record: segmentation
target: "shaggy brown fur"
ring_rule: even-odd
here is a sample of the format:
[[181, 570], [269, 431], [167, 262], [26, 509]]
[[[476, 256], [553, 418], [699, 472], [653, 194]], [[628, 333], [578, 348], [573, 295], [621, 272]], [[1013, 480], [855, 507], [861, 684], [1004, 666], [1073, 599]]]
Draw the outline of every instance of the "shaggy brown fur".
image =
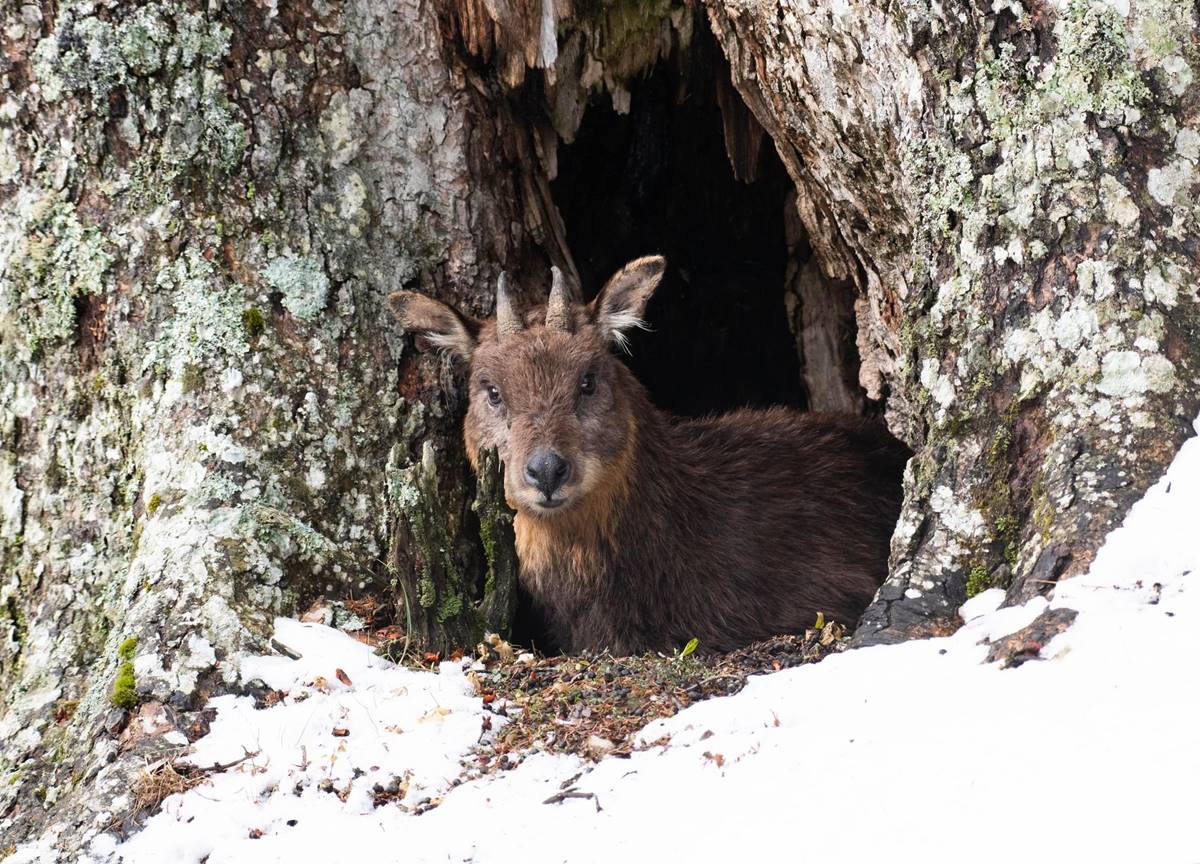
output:
[[[644, 389], [609, 349], [627, 327], [636, 326], [665, 266], [661, 258], [643, 258], [620, 270], [589, 306], [564, 304], [563, 295], [521, 316], [513, 313], [502, 285], [498, 293], [498, 317], [477, 323], [428, 298], [402, 292], [391, 297], [393, 311], [405, 325], [470, 362], [470, 405], [464, 431], [469, 454], [495, 445], [505, 465], [505, 493], [517, 512], [515, 525], [521, 582], [548, 621], [562, 649], [569, 651], [608, 649], [618, 653], [677, 648], [696, 636], [705, 649], [726, 651], [759, 639], [811, 627], [818, 614], [852, 625], [886, 575], [889, 540], [901, 507], [900, 475], [910, 452], [876, 421], [782, 410], [744, 410], [713, 418], [686, 421], [656, 410]], [[561, 487], [547, 491], [524, 472], [536, 454], [549, 449], [570, 466]]]

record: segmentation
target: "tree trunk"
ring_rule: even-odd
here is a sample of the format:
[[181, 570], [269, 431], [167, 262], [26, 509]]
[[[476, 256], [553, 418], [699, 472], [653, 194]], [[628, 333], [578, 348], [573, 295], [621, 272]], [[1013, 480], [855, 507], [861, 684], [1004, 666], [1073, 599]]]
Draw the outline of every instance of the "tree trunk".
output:
[[[766, 184], [776, 159], [793, 189], [780, 223], [779, 301], [787, 298], [797, 405], [878, 410], [914, 449], [889, 578], [858, 630], [860, 641], [892, 640], [945, 628], [967, 593], [1002, 584], [1016, 602], [1086, 568], [1098, 541], [1170, 459], [1198, 408], [1197, 96], [1194, 6], [1182, 2], [1070, 3], [1063, 7], [915, 2], [596, 3], [348, 0], [340, 3], [244, 5], [105, 0], [3, 7], [0, 122], [0, 670], [0, 834], [14, 842], [50, 826], [68, 853], [135, 810], [126, 793], [144, 760], [203, 730], [206, 697], [238, 686], [237, 655], [265, 648], [272, 620], [318, 595], [399, 589], [399, 620], [436, 648], [510, 619], [512, 559], [491, 533], [507, 530], [495, 473], [471, 480], [458, 428], [465, 397], [447, 360], [415, 352], [384, 312], [388, 292], [409, 286], [486, 315], [498, 271], [510, 270], [525, 301], [541, 296], [551, 262], [594, 291], [599, 231], [567, 233], [592, 200], [566, 207], [560, 167], [596, 141], [584, 117], [632, 118], [631, 172], [651, 202], [664, 191], [644, 169], [664, 147], [638, 110], [650, 70], [673, 69], [669, 99], [689, 99], [710, 76], [732, 179]], [[669, 308], [697, 323], [701, 301], [714, 329], [737, 317], [694, 271]], [[169, 721], [146, 738], [124, 729], [133, 702]], [[696, 217], [677, 206], [664, 222]], [[710, 26], [721, 52], [705, 54]]]
[[[556, 245], [528, 174], [531, 133], [479, 108], [492, 88], [442, 39], [434, 9], [411, 1], [282, 5], [110, 2], [3, 6], [3, 107], [0, 111], [0, 540], [0, 832], [5, 846], [50, 825], [68, 852], [137, 810], [130, 787], [147, 757], [169, 751], [203, 729], [206, 697], [238, 685], [238, 653], [266, 649], [273, 615], [294, 613], [316, 595], [388, 592], [389, 480], [439, 453], [426, 484], [445, 492], [453, 510], [433, 515], [455, 531], [455, 554], [476, 563], [478, 540], [456, 529], [478, 524], [458, 429], [461, 397], [438, 360], [415, 353], [384, 311], [388, 292], [413, 286], [483, 314], [499, 268], [545, 274]], [[126, 727], [131, 710], [158, 716], [167, 720], [149, 737]]]
[[860, 642], [887, 641], [947, 624], [965, 596], [995, 584], [1017, 603], [1087, 568], [1099, 541], [1172, 459], [1200, 405], [1200, 321], [1195, 197], [1198, 133], [1194, 4], [1135, 1], [1126, 15], [1106, 3], [1071, 2], [1060, 8], [1017, 4], [737, 3], [715, 0], [708, 7], [715, 32], [731, 62], [736, 87], [774, 140], [796, 184], [802, 218], [825, 274], [856, 283], [863, 385], [871, 396], [886, 394], [891, 427], [917, 450], [906, 477], [906, 502], [893, 543], [892, 574], [859, 626]]

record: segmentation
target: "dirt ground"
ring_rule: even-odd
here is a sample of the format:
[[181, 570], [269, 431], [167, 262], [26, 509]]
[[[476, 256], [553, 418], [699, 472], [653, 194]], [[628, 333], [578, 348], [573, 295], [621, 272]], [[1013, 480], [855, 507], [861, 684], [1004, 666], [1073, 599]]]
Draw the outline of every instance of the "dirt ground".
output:
[[820, 629], [810, 629], [802, 636], [783, 636], [756, 643], [725, 655], [680, 654], [672, 656], [656, 654], [622, 657], [608, 655], [535, 657], [527, 654], [515, 657], [486, 645], [481, 670], [472, 673], [475, 687], [494, 713], [510, 721], [476, 751], [479, 769], [485, 772], [516, 766], [528, 753], [542, 751], [575, 753], [594, 760], [609, 755], [626, 755], [635, 747], [634, 734], [652, 720], [672, 715], [697, 701], [740, 692], [750, 676], [815, 662], [846, 647], [842, 626], [831, 622]]
[[[524, 652], [493, 635], [475, 648], [470, 678], [493, 716], [485, 716], [471, 768], [483, 774], [516, 766], [527, 754], [543, 751], [573, 753], [595, 760], [608, 755], [627, 755], [635, 747], [634, 734], [652, 720], [669, 716], [696, 702], [741, 691], [750, 676], [815, 662], [846, 649], [845, 629], [837, 623], [819, 623], [802, 635], [778, 636], [725, 654], [698, 654], [685, 648], [676, 654], [545, 656]], [[301, 618], [342, 627], [354, 637], [377, 648], [377, 653], [406, 665], [431, 669], [444, 659], [464, 659], [464, 651], [445, 658], [437, 654], [416, 654], [408, 650], [399, 627], [378, 624], [388, 612], [372, 598], [342, 603], [325, 603], [322, 597]]]

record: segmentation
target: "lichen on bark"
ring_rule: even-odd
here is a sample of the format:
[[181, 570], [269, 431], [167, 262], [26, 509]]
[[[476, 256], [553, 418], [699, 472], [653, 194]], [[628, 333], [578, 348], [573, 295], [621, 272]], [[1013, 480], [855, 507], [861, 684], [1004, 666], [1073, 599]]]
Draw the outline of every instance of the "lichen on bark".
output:
[[471, 508], [478, 518], [486, 568], [480, 611], [483, 625], [487, 631], [506, 635], [510, 633], [517, 609], [519, 565], [516, 554], [513, 524], [514, 512], [507, 502], [504, 490], [503, 467], [496, 450], [480, 452], [477, 462], [477, 489]]
[[[109, 808], [166, 738], [126, 747], [106, 727], [120, 641], [137, 637], [132, 679], [139, 698], [167, 704], [182, 729], [210, 694], [239, 688], [239, 653], [266, 650], [273, 617], [318, 594], [386, 592], [387, 499], [383, 468], [394, 434], [414, 405], [402, 399], [432, 389], [396, 369], [410, 352], [383, 314], [385, 294], [402, 284], [474, 286], [481, 256], [466, 177], [469, 115], [440, 47], [424, 37], [436, 29], [432, 10], [406, 2], [402, 14], [369, 2], [268, 7], [104, 1], [3, 7], [0, 114], [0, 508], [0, 777], [0, 834], [16, 839], [50, 828], [70, 858], [118, 816]], [[300, 279], [263, 277], [279, 259], [299, 265]], [[329, 110], [346, 114], [346, 124], [317, 122]], [[461, 294], [478, 306], [483, 292]]]
[[735, 84], [781, 149], [798, 188], [801, 215], [827, 276], [851, 275], [862, 295], [859, 318], [864, 384], [870, 393], [887, 390], [891, 426], [918, 450], [906, 478], [906, 502], [893, 544], [893, 573], [866, 617], [859, 639], [893, 639], [953, 612], [971, 585], [1004, 584], [1015, 602], [1085, 567], [1099, 539], [1165, 464], [1196, 412], [1195, 264], [1186, 251], [1196, 235], [1195, 213], [1177, 197], [1195, 163], [1192, 83], [1194, 8], [1171, 2], [1133, 3], [1126, 14], [1110, 4], [1073, 2], [1035, 12], [1011, 3], [983, 13], [960, 4], [889, 7], [858, 1], [833, 9], [813, 2], [749, 10], [721, 2], [709, 5], [711, 21], [734, 67]]
[[103, 276], [113, 262], [113, 257], [106, 251], [104, 238], [96, 227], [83, 225], [78, 218], [74, 205], [58, 196], [36, 190], [15, 202], [20, 225], [12, 235], [9, 248], [0, 250], [0, 298], [3, 313], [13, 316], [20, 328], [20, 332], [32, 351], [71, 339], [75, 332], [76, 304], [81, 296], [102, 294]]

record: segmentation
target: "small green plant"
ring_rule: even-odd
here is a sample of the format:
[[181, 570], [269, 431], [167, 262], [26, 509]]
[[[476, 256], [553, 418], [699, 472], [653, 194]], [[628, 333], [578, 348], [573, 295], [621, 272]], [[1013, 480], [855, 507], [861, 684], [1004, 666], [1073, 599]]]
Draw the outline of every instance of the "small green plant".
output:
[[971, 598], [992, 587], [992, 582], [990, 576], [986, 567], [981, 564], [977, 564], [969, 571], [967, 579], [966, 588], [967, 597]]
[[146, 511], [149, 515], [153, 516], [157, 511], [161, 505], [162, 501], [161, 497], [157, 492], [151, 495], [146, 504]]
[[699, 640], [698, 637], [694, 637], [684, 646], [679, 655], [679, 659], [686, 658], [695, 652], [699, 644]]
[[110, 702], [116, 707], [131, 710], [136, 707], [138, 700], [135, 682], [133, 660], [138, 642], [137, 637], [129, 637], [122, 642], [118, 648], [118, 657], [120, 661], [110, 698]]

